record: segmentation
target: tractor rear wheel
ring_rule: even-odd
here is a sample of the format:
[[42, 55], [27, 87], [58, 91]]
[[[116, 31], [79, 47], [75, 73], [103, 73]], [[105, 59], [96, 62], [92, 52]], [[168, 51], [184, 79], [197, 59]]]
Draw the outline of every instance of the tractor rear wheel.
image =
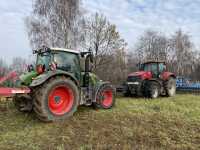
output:
[[169, 78], [169, 79], [166, 83], [165, 85], [166, 93], [167, 96], [170, 97], [174, 96], [176, 93], [176, 82], [174, 78]]
[[75, 83], [71, 80], [64, 77], [55, 77], [57, 78], [53, 78], [46, 82], [46, 83], [36, 90], [35, 94], [36, 96], [34, 102], [34, 110], [37, 115], [37, 117], [41, 120], [46, 122], [63, 120], [73, 115], [74, 112], [76, 111], [79, 104], [79, 94], [78, 89]]
[[145, 90], [145, 96], [149, 98], [155, 99], [156, 97], [157, 99], [160, 94], [160, 92], [159, 88], [160, 88], [158, 83], [153, 81], [149, 81], [146, 83]]
[[95, 107], [98, 108], [109, 109], [113, 107], [115, 103], [115, 91], [111, 85], [107, 84], [106, 84], [102, 86], [99, 90], [97, 94], [96, 101], [94, 104]]

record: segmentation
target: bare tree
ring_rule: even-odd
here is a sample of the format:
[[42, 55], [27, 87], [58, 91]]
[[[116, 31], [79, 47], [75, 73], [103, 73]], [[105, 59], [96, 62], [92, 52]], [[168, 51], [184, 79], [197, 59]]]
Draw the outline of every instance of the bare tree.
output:
[[121, 49], [114, 51], [112, 55], [106, 55], [105, 54], [104, 59], [111, 62], [98, 68], [96, 72], [103, 80], [111, 81], [112, 83], [116, 85], [122, 83], [125, 79], [127, 75], [126, 62], [126, 53], [125, 49]]
[[195, 58], [193, 57], [195, 56], [193, 50], [192, 52], [193, 47], [193, 43], [191, 42], [190, 37], [188, 34], [182, 32], [182, 30], [179, 30], [172, 36], [171, 41], [171, 49], [172, 47], [171, 61], [173, 64], [174, 68], [176, 68], [176, 70], [177, 74], [182, 75], [190, 75], [193, 69], [194, 69], [193, 66]]
[[79, 26], [77, 25], [79, 21], [80, 15], [80, 0], [35, 0], [34, 2], [32, 15], [27, 18], [26, 20], [26, 24], [30, 41], [31, 44], [33, 48], [36, 48], [42, 45], [46, 45], [55, 47], [56, 46], [60, 47], [75, 48], [77, 47], [78, 40], [79, 36], [78, 32], [79, 30]]
[[190, 55], [191, 59], [189, 64], [190, 64], [189, 68], [187, 65], [187, 71], [189, 71], [187, 75], [187, 77], [188, 75], [191, 79], [200, 81], [200, 51], [197, 50], [193, 51], [192, 51]]
[[5, 76], [8, 72], [9, 68], [8, 70], [8, 66], [4, 60], [0, 58], [0, 77], [1, 77]]
[[139, 59], [139, 60], [143, 61], [148, 60], [167, 60], [169, 48], [170, 45], [168, 40], [166, 36], [159, 33], [155, 31], [149, 30], [147, 30], [141, 37], [137, 43], [136, 44], [136, 53]]
[[14, 57], [12, 61], [12, 63], [9, 67], [10, 72], [11, 71], [14, 71], [18, 73], [18, 75], [22, 74], [25, 70], [26, 72], [27, 65], [27, 61], [24, 59], [20, 57]]
[[117, 32], [116, 27], [116, 26], [112, 24], [108, 21], [106, 17], [101, 14], [96, 13], [96, 14], [91, 16], [91, 17], [86, 18], [84, 24], [84, 32], [83, 41], [84, 39], [83, 48], [85, 49], [89, 49], [90, 47], [93, 51], [95, 56], [94, 66], [94, 70], [96, 70], [112, 62], [112, 59], [105, 59], [109, 56], [110, 58], [114, 53], [116, 50], [120, 50], [125, 48], [126, 47], [126, 43], [125, 42], [120, 36], [119, 32]]
[[133, 72], [138, 70], [137, 64], [142, 62], [143, 60], [143, 55], [140, 55], [140, 51], [142, 53], [144, 52], [139, 50], [139, 54], [135, 52], [129, 51], [126, 57], [127, 61], [126, 60], [127, 71], [128, 73]]

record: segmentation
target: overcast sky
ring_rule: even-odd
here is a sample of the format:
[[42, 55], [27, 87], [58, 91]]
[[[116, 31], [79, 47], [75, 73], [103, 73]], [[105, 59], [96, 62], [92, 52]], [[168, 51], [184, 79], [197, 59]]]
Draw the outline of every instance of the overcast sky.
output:
[[[156, 30], [164, 33], [167, 35], [171, 35], [175, 31], [180, 28], [184, 31], [190, 34], [193, 40], [197, 47], [200, 47], [199, 41], [200, 39], [200, 0], [83, 0], [83, 7], [87, 9], [89, 14], [97, 11], [102, 13], [107, 16], [109, 20], [113, 23], [117, 25], [119, 31], [123, 37], [128, 43], [130, 47], [133, 47], [134, 43], [141, 34], [147, 29], [152, 28]], [[29, 15], [32, 10], [32, 0], [0, 0], [0, 40], [1, 48], [0, 46], [1, 57], [9, 62], [12, 58], [16, 56], [20, 56], [25, 58], [29, 57], [31, 53], [31, 49], [29, 43], [26, 33], [24, 22], [24, 18]]]

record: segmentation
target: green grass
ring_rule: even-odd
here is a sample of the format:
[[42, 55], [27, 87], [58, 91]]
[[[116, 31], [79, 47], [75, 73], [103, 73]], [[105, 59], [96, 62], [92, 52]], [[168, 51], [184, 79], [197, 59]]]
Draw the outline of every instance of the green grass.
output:
[[178, 149], [182, 150], [187, 149], [200, 149], [200, 96], [188, 95], [177, 95], [176, 97], [170, 98], [162, 98], [154, 100], [150, 100], [131, 98], [117, 98], [116, 105], [112, 110], [95, 110], [90, 107], [80, 107], [74, 116], [65, 121], [57, 123], [42, 123], [36, 118], [34, 114], [25, 114], [15, 111], [11, 102], [4, 102], [0, 104], [0, 149], [4, 150], [9, 149], [14, 149], [18, 150], [25, 149], [45, 149], [56, 150], [73, 149], [81, 150], [92, 149], [112, 149], [116, 150], [143, 149], [151, 150], [158, 149]]

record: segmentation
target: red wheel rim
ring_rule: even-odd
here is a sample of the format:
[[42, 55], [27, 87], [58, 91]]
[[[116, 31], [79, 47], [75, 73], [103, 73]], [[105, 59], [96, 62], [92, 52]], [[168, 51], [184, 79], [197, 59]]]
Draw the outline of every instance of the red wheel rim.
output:
[[103, 95], [103, 99], [102, 104], [107, 107], [110, 107], [112, 105], [113, 99], [113, 94], [112, 90], [108, 90], [104, 91], [102, 95]]
[[73, 105], [74, 99], [74, 95], [71, 89], [67, 87], [63, 86], [61, 86], [54, 88], [50, 93], [48, 99], [48, 105], [51, 112], [55, 115], [62, 115], [70, 111]]

